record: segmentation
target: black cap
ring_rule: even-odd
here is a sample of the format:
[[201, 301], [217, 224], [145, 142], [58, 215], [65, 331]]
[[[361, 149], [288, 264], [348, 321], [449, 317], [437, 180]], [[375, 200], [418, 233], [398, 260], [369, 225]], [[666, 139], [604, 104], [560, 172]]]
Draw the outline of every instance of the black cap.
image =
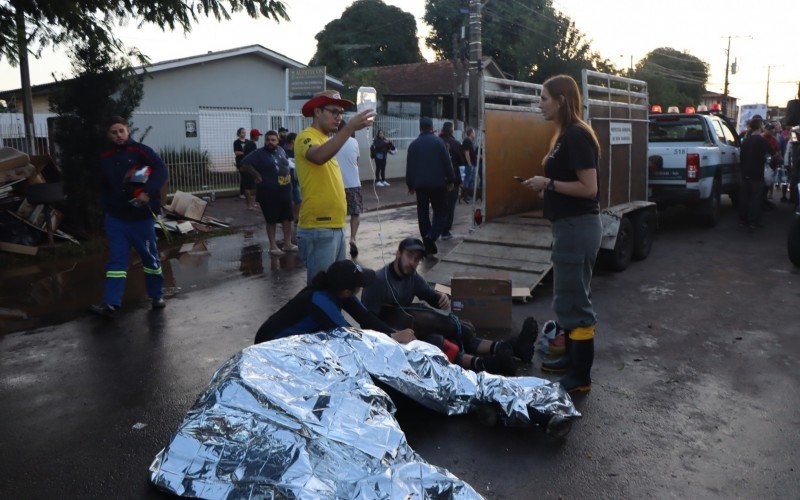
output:
[[421, 128], [430, 129], [434, 128], [433, 127], [433, 122], [431, 118], [427, 117], [421, 117], [419, 121], [419, 124]]
[[418, 251], [422, 252], [423, 257], [427, 255], [427, 252], [424, 243], [420, 239], [409, 237], [400, 242], [398, 249], [400, 251], [407, 250], [414, 251]]
[[341, 260], [330, 265], [326, 272], [328, 281], [332, 289], [339, 290], [350, 290], [371, 285], [375, 279], [375, 272], [370, 269], [363, 268], [359, 265], [349, 260]]
[[278, 132], [288, 132], [288, 129], [284, 127], [279, 127], [278, 130]]

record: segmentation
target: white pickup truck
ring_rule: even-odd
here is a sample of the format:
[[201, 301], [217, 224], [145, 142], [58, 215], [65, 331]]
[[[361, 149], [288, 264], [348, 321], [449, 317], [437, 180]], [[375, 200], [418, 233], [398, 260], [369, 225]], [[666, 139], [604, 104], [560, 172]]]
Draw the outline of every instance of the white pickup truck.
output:
[[661, 207], [681, 204], [693, 206], [702, 225], [713, 226], [720, 220], [720, 194], [728, 194], [735, 206], [739, 190], [740, 141], [733, 127], [722, 117], [711, 114], [692, 113], [688, 114], [654, 114], [650, 116], [648, 159], [648, 185], [649, 199]]

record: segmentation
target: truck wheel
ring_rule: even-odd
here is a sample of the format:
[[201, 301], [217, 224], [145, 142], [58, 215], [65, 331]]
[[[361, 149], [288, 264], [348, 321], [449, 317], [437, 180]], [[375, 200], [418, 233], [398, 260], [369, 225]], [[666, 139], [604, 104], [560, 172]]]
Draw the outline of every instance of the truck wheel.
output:
[[655, 235], [656, 225], [656, 216], [653, 210], [646, 209], [635, 214], [632, 221], [633, 229], [633, 259], [640, 260], [646, 259], [650, 252]]
[[788, 236], [787, 248], [790, 261], [796, 266], [800, 267], [800, 216], [796, 216], [790, 226]]
[[719, 222], [721, 215], [720, 204], [721, 206], [721, 188], [719, 179], [715, 178], [713, 182], [710, 197], [701, 204], [699, 210], [699, 222], [704, 226], [709, 227], [713, 227]]
[[614, 250], [602, 250], [602, 257], [605, 267], [613, 271], [619, 272], [625, 270], [630, 263], [633, 255], [634, 247], [634, 233], [632, 221], [627, 217], [623, 217], [620, 222]]
[[[739, 194], [737, 190], [736, 192], [732, 192], [728, 193], [728, 195], [734, 208], [737, 208], [739, 203]], [[738, 187], [738, 185], [737, 188], [733, 188], [735, 189], [739, 188]]]

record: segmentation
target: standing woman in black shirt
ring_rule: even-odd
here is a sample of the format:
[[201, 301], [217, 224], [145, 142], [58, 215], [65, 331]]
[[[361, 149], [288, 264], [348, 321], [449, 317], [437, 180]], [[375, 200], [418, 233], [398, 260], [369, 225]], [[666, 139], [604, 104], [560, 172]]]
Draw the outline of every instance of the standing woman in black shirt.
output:
[[582, 102], [578, 86], [574, 79], [565, 75], [558, 75], [547, 80], [543, 85], [540, 108], [545, 119], [556, 124], [557, 132], [552, 141], [550, 151], [543, 161], [545, 176], [536, 176], [525, 181], [524, 185], [539, 193], [544, 201], [544, 216], [551, 221], [553, 238], [552, 253], [554, 293], [553, 306], [559, 325], [565, 330], [567, 337], [567, 355], [563, 360], [544, 367], [554, 371], [568, 371], [559, 383], [569, 392], [588, 392], [591, 388], [590, 372], [594, 355], [594, 337], [596, 318], [592, 305], [590, 285], [593, 269], [600, 245], [602, 228], [599, 215], [597, 166], [600, 148], [594, 132], [581, 118]]

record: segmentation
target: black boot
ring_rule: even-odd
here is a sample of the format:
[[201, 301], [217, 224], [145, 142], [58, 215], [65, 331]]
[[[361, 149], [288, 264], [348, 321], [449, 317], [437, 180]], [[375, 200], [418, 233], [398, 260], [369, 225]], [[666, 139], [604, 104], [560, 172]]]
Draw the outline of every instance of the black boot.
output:
[[570, 393], [577, 392], [589, 392], [591, 389], [591, 380], [590, 373], [593, 362], [594, 352], [594, 342], [592, 338], [588, 340], [572, 340], [568, 346], [567, 351], [569, 359], [569, 363], [568, 373], [559, 382], [565, 390]]
[[542, 371], [550, 373], [563, 373], [567, 371], [570, 365], [570, 361], [568, 355], [570, 343], [573, 341], [565, 333], [565, 345], [566, 351], [564, 355], [546, 358], [542, 361], [541, 368]]
[[513, 354], [522, 361], [526, 363], [531, 363], [534, 352], [539, 329], [538, 324], [534, 317], [527, 317], [523, 324], [519, 335], [513, 341]]
[[512, 356], [506, 352], [499, 352], [490, 356], [480, 356], [478, 364], [478, 369], [475, 371], [480, 371], [481, 366], [486, 372], [499, 375], [512, 376], [516, 375], [516, 367]]

